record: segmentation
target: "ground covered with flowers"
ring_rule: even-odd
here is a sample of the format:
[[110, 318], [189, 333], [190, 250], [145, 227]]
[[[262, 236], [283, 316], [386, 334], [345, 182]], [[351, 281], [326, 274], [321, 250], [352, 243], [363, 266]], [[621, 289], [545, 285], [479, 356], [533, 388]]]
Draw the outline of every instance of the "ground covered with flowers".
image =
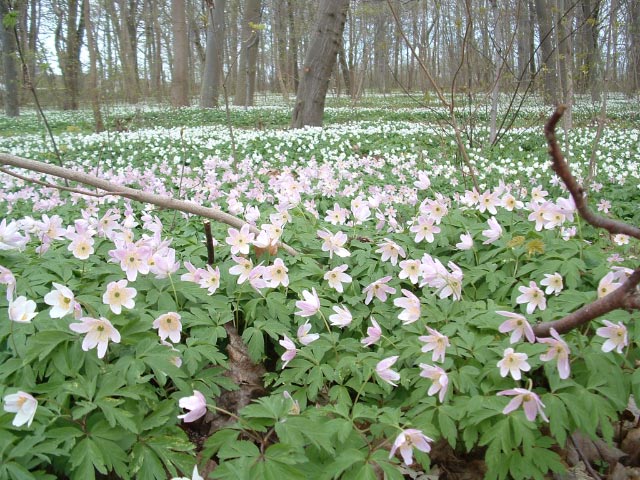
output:
[[[617, 289], [637, 265], [638, 243], [621, 234], [612, 236], [581, 221], [567, 192], [550, 170], [541, 125], [533, 121], [550, 113], [540, 107], [523, 110], [523, 119], [490, 150], [485, 128], [477, 126], [468, 150], [481, 187], [476, 190], [458, 160], [452, 133], [416, 109], [387, 111], [377, 120], [375, 107], [361, 113], [367, 119], [343, 124], [349, 109], [336, 108], [328, 127], [299, 130], [236, 128], [233, 146], [225, 124], [196, 126], [203, 113], [189, 108], [164, 117], [165, 126], [89, 134], [52, 112], [64, 165], [120, 184], [221, 209], [246, 220], [256, 230], [212, 224], [212, 253], [207, 252], [203, 219], [106, 195], [87, 196], [38, 185], [0, 172], [0, 434], [0, 478], [111, 478], [164, 479], [172, 477], [402, 479], [427, 474], [451, 478], [540, 478], [571, 467], [577, 438], [621, 446], [619, 457], [593, 460], [603, 473], [639, 462], [627, 437], [637, 431], [639, 412], [631, 394], [640, 399], [640, 327], [637, 314], [619, 310], [570, 332], [538, 339], [532, 326], [559, 318]], [[590, 206], [604, 214], [639, 225], [640, 132], [629, 104], [621, 100], [610, 107], [612, 117], [593, 155], [597, 166], [589, 192]], [[595, 133], [587, 105], [576, 108], [577, 127], [562, 141], [575, 176], [586, 179]], [[0, 151], [53, 162], [50, 144], [42, 133], [0, 136]], [[236, 112], [249, 127], [274, 113], [271, 106]], [[57, 180], [22, 171], [21, 175], [62, 184]], [[291, 245], [299, 254], [287, 254], [277, 243]], [[157, 114], [151, 109], [128, 116]]]

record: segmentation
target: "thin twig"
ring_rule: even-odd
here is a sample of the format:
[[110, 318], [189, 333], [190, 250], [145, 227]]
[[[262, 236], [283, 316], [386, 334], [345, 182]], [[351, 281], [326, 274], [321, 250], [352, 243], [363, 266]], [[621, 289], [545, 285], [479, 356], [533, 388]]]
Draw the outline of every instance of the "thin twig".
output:
[[594, 470], [589, 461], [586, 457], [582, 451], [578, 446], [572, 434], [569, 438], [578, 455], [581, 459], [587, 471], [593, 478], [597, 480], [601, 480], [600, 475]]
[[95, 193], [95, 192], [63, 186], [46, 182], [30, 177], [21, 175], [4, 168], [0, 168], [0, 172], [4, 173], [29, 183], [33, 183], [50, 188], [64, 191], [68, 191], [73, 193], [95, 197], [101, 198], [112, 195], [119, 195], [115, 192]]
[[211, 230], [211, 226], [210, 222], [206, 221], [205, 220], [204, 225], [207, 253], [207, 265], [213, 266], [215, 260], [215, 256], [213, 242], [213, 238]]

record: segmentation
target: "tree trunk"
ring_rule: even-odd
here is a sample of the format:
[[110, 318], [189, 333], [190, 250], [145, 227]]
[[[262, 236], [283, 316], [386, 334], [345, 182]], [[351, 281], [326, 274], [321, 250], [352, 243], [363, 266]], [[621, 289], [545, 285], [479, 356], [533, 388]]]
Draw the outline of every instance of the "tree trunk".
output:
[[529, 79], [528, 73], [529, 63], [531, 56], [530, 46], [528, 38], [529, 33], [528, 22], [529, 11], [528, 0], [519, 0], [517, 6], [517, 58], [518, 68], [517, 72], [518, 76], [518, 88], [521, 88], [526, 85]]
[[387, 64], [389, 49], [387, 34], [389, 20], [387, 15], [386, 0], [380, 0], [376, 6], [377, 10], [375, 17], [374, 50], [374, 57], [373, 82], [376, 89], [381, 93], [386, 93], [386, 78]]
[[629, 94], [637, 93], [640, 89], [640, 0], [630, 0], [628, 6], [628, 28], [630, 40], [629, 43], [629, 48], [627, 51], [630, 55], [629, 63], [627, 68], [627, 72], [629, 87]]
[[[63, 110], [77, 110], [79, 106], [79, 82], [81, 70], [80, 65], [80, 53], [84, 31], [84, 19], [83, 8], [79, 5], [78, 0], [69, 0], [67, 4], [67, 9], [65, 13], [59, 6], [56, 10], [57, 20], [55, 35], [56, 50], [60, 67], [62, 74], [64, 87], [63, 106]], [[66, 25], [65, 34], [63, 34], [63, 26], [65, 16], [66, 12]], [[63, 35], [65, 38], [63, 47]]]
[[294, 11], [294, 7], [291, 0], [287, 0], [287, 5], [289, 25], [289, 43], [290, 65], [290, 74], [293, 81], [293, 89], [297, 92], [299, 85], [299, 77], [298, 54], [297, 35], [295, 27]]
[[200, 103], [201, 108], [213, 108], [218, 106], [219, 89], [222, 72], [222, 67], [224, 44], [224, 12], [226, 0], [209, 0], [207, 3], [208, 16], [207, 31], [207, 39], [205, 57], [205, 62], [202, 81]]
[[551, 9], [548, 1], [542, 0], [535, 0], [536, 13], [538, 21], [540, 40], [540, 46], [542, 54], [540, 69], [543, 77], [543, 96], [545, 104], [551, 105], [556, 103], [558, 91], [556, 64], [554, 53], [553, 33], [553, 29], [550, 16]]
[[174, 107], [189, 106], [188, 62], [188, 47], [185, 0], [171, 0], [171, 6], [173, 41], [173, 57], [172, 80], [172, 104]]
[[90, 63], [90, 67], [88, 81], [88, 93], [91, 100], [95, 126], [95, 131], [98, 133], [104, 130], [104, 126], [100, 108], [100, 98], [97, 83], [96, 50], [91, 21], [90, 5], [88, 1], [85, 1], [83, 5], [86, 31], [87, 35], [87, 46], [89, 51]]
[[9, 25], [5, 27], [4, 23], [5, 17], [9, 12], [8, 0], [0, 0], [0, 42], [2, 46], [1, 56], [3, 61], [4, 83], [5, 87], [4, 98], [5, 114], [10, 117], [15, 117], [19, 116], [19, 92], [18, 71], [16, 59], [17, 49], [15, 34], [15, 29]]
[[284, 5], [281, 0], [272, 0], [272, 24], [274, 40], [275, 54], [275, 65], [276, 75], [281, 94], [286, 103], [289, 101], [289, 94], [292, 88], [291, 81], [292, 79], [287, 67], [287, 27], [285, 22]]
[[584, 42], [583, 49], [585, 61], [581, 69], [585, 76], [587, 86], [590, 91], [593, 102], [600, 102], [600, 54], [598, 44], [598, 29], [600, 20], [599, 16], [600, 10], [600, 0], [582, 0], [582, 6], [583, 16], [585, 21], [583, 26], [584, 32]]
[[323, 117], [326, 94], [328, 89], [332, 71], [336, 63], [336, 57], [341, 44], [349, 0], [321, 0], [319, 3], [315, 26], [306, 56], [295, 105], [292, 116], [292, 128], [300, 128], [306, 125], [322, 126]]
[[493, 28], [495, 39], [495, 44], [494, 75], [491, 96], [490, 129], [490, 136], [489, 141], [492, 145], [495, 141], [497, 133], [497, 118], [500, 87], [500, 80], [502, 72], [504, 59], [504, 55], [502, 34], [502, 29], [500, 23], [500, 16], [498, 10], [497, 0], [491, 0], [491, 9], [493, 20]]
[[234, 105], [241, 106], [252, 106], [255, 89], [259, 35], [258, 25], [260, 22], [260, 0], [245, 0], [245, 9], [242, 20], [241, 47], [239, 61], [238, 75], [234, 100]]

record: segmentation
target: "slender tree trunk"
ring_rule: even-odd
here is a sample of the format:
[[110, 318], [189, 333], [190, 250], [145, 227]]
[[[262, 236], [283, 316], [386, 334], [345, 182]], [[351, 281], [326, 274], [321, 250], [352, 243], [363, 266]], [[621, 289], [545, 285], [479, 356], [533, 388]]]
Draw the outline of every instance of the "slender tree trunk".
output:
[[600, 102], [600, 78], [601, 62], [598, 41], [598, 29], [600, 21], [600, 4], [601, 0], [582, 0], [582, 6], [583, 16], [585, 20], [583, 28], [584, 30], [584, 53], [585, 61], [581, 69], [584, 73], [593, 102]]
[[84, 11], [86, 34], [87, 32], [87, 46], [89, 51], [90, 63], [90, 67], [88, 81], [88, 93], [91, 101], [96, 133], [104, 130], [104, 126], [100, 108], [100, 97], [97, 82], [96, 49], [93, 33], [91, 19], [90, 5], [88, 1], [85, 1], [83, 5]]
[[274, 38], [275, 54], [275, 62], [276, 75], [281, 94], [286, 103], [289, 101], [289, 94], [292, 88], [291, 81], [292, 80], [287, 67], [287, 27], [285, 21], [284, 3], [280, 0], [272, 0], [272, 25]]
[[257, 63], [257, 57], [259, 38], [258, 24], [260, 23], [260, 0], [245, 0], [245, 9], [242, 20], [241, 39], [241, 47], [239, 61], [238, 75], [234, 100], [234, 105], [243, 106], [252, 106], [254, 99]]
[[637, 93], [640, 89], [640, 0], [629, 0], [628, 9], [628, 29], [630, 39], [628, 43], [629, 47], [627, 51], [630, 57], [627, 69], [627, 74], [630, 94]]
[[381, 93], [385, 93], [387, 88], [385, 79], [386, 75], [388, 55], [389, 51], [387, 33], [387, 26], [389, 22], [387, 9], [384, 0], [378, 0], [376, 7], [377, 11], [375, 16], [374, 33], [374, 60], [373, 79], [374, 87]]
[[172, 104], [174, 107], [189, 106], [188, 60], [188, 47], [185, 0], [171, 0], [171, 6], [173, 41], [173, 57], [172, 80]]
[[529, 81], [528, 70], [531, 56], [530, 45], [528, 39], [529, 32], [528, 23], [529, 10], [528, 5], [528, 0], [518, 0], [517, 7], [517, 52], [518, 68], [517, 72], [518, 76], [518, 88], [520, 88]]
[[222, 67], [224, 43], [224, 12], [226, 0], [209, 0], [207, 4], [208, 16], [205, 62], [202, 81], [200, 103], [201, 108], [212, 108], [218, 106], [218, 102], [220, 82], [222, 75]]
[[325, 101], [331, 75], [342, 40], [349, 0], [320, 0], [315, 25], [305, 59], [303, 73], [297, 93], [296, 103], [292, 116], [292, 128], [300, 128], [306, 125], [322, 126]]
[[9, 25], [5, 26], [4, 21], [9, 12], [8, 0], [0, 0], [0, 41], [2, 48], [1, 52], [5, 86], [4, 99], [5, 114], [10, 117], [15, 117], [19, 116], [19, 90], [18, 71], [16, 58], [17, 52], [17, 47], [15, 35], [15, 28]]
[[551, 10], [548, 0], [535, 0], [536, 13], [539, 27], [540, 44], [542, 55], [540, 68], [542, 72], [543, 80], [543, 97], [546, 104], [554, 104], [557, 99], [558, 91], [557, 71], [555, 58], [554, 54], [553, 29], [550, 16]]
[[292, 0], [287, 0], [287, 6], [289, 26], [289, 43], [290, 65], [289, 71], [293, 82], [293, 89], [297, 92], [299, 85], [298, 47], [297, 40], [296, 25], [294, 15], [294, 6]]
[[497, 118], [500, 87], [500, 81], [503, 67], [504, 57], [502, 30], [500, 24], [500, 13], [499, 15], [497, 0], [491, 0], [491, 8], [493, 20], [493, 29], [495, 38], [494, 73], [493, 84], [491, 94], [490, 130], [490, 136], [489, 141], [492, 145], [495, 141], [497, 132]]

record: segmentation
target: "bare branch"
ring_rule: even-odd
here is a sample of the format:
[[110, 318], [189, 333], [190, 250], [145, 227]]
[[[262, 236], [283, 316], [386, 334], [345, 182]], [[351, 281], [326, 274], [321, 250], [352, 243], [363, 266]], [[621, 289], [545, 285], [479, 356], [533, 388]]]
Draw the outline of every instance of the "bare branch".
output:
[[[7, 165], [45, 174], [90, 186], [103, 190], [111, 195], [115, 195], [141, 202], [151, 204], [168, 209], [181, 211], [207, 218], [239, 228], [247, 224], [254, 233], [259, 233], [258, 229], [239, 218], [217, 209], [205, 207], [189, 202], [147, 192], [124, 186], [118, 185], [89, 174], [68, 169], [0, 152], [0, 165]], [[299, 255], [296, 250], [285, 244], [280, 245], [292, 256]]]
[[[607, 295], [585, 306], [558, 320], [538, 324], [533, 327], [534, 334], [539, 337], [545, 337], [550, 335], [550, 329], [554, 328], [559, 334], [564, 333], [610, 312], [617, 309], [636, 310], [640, 309], [640, 293], [637, 288], [640, 283], [640, 268], [637, 268], [621, 286]], [[556, 141], [555, 128], [565, 110], [565, 105], [559, 105], [546, 124], [544, 130], [549, 146], [549, 151], [552, 161], [552, 168], [561, 179], [567, 187], [576, 205], [578, 213], [590, 224], [597, 228], [602, 228], [612, 233], [621, 233], [640, 239], [640, 229], [619, 221], [605, 218], [595, 214], [588, 208], [582, 187], [573, 176]]]
[[549, 145], [549, 153], [552, 159], [552, 168], [561, 179], [567, 187], [576, 205], [577, 210], [581, 217], [590, 224], [597, 228], [602, 228], [608, 231], [612, 234], [622, 233], [638, 239], [640, 239], [640, 229], [620, 221], [610, 219], [594, 214], [588, 207], [582, 187], [573, 176], [567, 163], [558, 145], [555, 134], [555, 127], [562, 116], [566, 107], [563, 105], [559, 105], [554, 113], [550, 118], [544, 128], [545, 135]]
[[637, 287], [640, 282], [640, 268], [638, 268], [632, 274], [622, 285], [612, 292], [605, 296], [595, 301], [584, 306], [559, 320], [537, 324], [533, 328], [534, 334], [538, 337], [545, 337], [550, 336], [550, 329], [554, 328], [558, 333], [562, 334], [591, 321], [614, 310], [621, 309], [631, 310], [634, 309], [640, 309], [640, 294], [637, 290]]
[[68, 187], [63, 186], [46, 182], [30, 177], [21, 175], [4, 168], [0, 168], [0, 172], [4, 173], [29, 183], [34, 183], [46, 187], [74, 193], [84, 195], [95, 197], [103, 197], [108, 196], [113, 194], [108, 192], [99, 194], [90, 191]]

